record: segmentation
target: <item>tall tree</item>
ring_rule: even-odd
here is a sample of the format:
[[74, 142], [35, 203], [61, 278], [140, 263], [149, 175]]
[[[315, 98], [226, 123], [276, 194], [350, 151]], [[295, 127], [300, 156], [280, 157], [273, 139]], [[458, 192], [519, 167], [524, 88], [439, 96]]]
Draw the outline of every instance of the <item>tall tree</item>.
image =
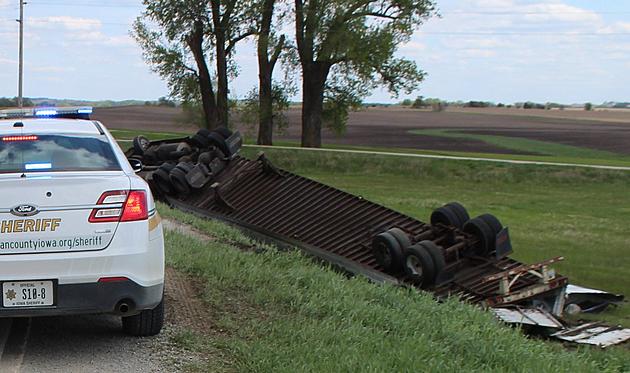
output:
[[[411, 61], [395, 57], [396, 48], [402, 43], [408, 41], [414, 30], [433, 14], [434, 5], [432, 0], [295, 0], [296, 36], [297, 48], [302, 71], [303, 106], [302, 111], [302, 147], [321, 147], [322, 117], [326, 100], [332, 101], [330, 107], [338, 113], [347, 113], [346, 108], [379, 84], [385, 85], [395, 96], [402, 90], [411, 93], [423, 79], [424, 73]], [[332, 117], [338, 119], [339, 115], [333, 113]], [[333, 79], [328, 79], [333, 71]]]
[[[240, 0], [144, 0], [145, 10], [134, 24], [133, 35], [143, 49], [145, 58], [157, 73], [167, 80], [171, 95], [190, 103], [200, 101], [205, 117], [205, 127], [210, 128], [221, 126], [227, 126], [229, 118], [229, 105], [228, 98], [229, 90], [230, 58], [237, 43], [255, 32], [251, 9], [252, 1]], [[210, 58], [214, 58], [216, 79], [216, 91], [213, 82], [213, 75], [209, 67]], [[157, 26], [157, 30], [151, 29], [146, 23]]]
[[257, 48], [259, 72], [259, 87], [258, 91], [259, 105], [259, 125], [257, 143], [261, 145], [272, 145], [274, 124], [273, 101], [273, 72], [281, 52], [286, 47], [286, 35], [281, 35], [276, 41], [272, 32], [272, 25], [274, 18], [274, 11], [276, 7], [277, 0], [261, 0], [260, 3]]

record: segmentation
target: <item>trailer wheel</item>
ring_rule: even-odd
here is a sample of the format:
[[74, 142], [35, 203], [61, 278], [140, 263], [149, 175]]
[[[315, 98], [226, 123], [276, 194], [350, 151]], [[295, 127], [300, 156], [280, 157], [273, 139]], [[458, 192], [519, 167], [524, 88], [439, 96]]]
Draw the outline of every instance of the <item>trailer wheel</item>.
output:
[[186, 179], [186, 174], [192, 170], [193, 166], [192, 164], [182, 162], [177, 164], [177, 166], [171, 170], [170, 175], [170, 180], [176, 192], [180, 194], [189, 194], [191, 190], [190, 186]]
[[493, 231], [495, 235], [495, 236], [499, 233], [500, 233], [503, 228], [503, 226], [499, 219], [494, 216], [494, 215], [485, 213], [479, 216], [479, 218], [483, 220]]
[[460, 230], [466, 222], [471, 219], [465, 207], [461, 204], [457, 202], [449, 202], [451, 203], [447, 203], [444, 207], [448, 208], [458, 216], [460, 224], [458, 227]]
[[210, 142], [208, 141], [208, 137], [211, 133], [211, 131], [207, 129], [203, 128], [199, 130], [198, 130], [196, 134], [192, 136], [191, 140], [195, 146], [196, 145], [199, 148], [206, 148], [210, 146]]
[[417, 244], [424, 247], [431, 257], [435, 267], [435, 277], [436, 279], [444, 269], [446, 265], [445, 261], [445, 257], [443, 249], [442, 249], [433, 242], [428, 240], [423, 241]]
[[462, 224], [463, 224], [460, 220], [457, 214], [449, 208], [445, 206], [437, 208], [431, 215], [430, 220], [432, 225], [442, 224], [448, 226], [456, 227], [457, 228], [461, 228]]
[[169, 158], [172, 159], [178, 159], [189, 155], [193, 153], [193, 151], [190, 145], [184, 142], [178, 144], [176, 149], [169, 154]]
[[378, 264], [382, 266], [386, 272], [395, 273], [401, 270], [403, 259], [403, 251], [399, 242], [391, 233], [383, 232], [374, 237], [372, 241], [372, 251]]
[[186, 173], [178, 168], [174, 168], [171, 172], [169, 176], [174, 189], [178, 194], [190, 194], [191, 189], [187, 182], [186, 177]]
[[411, 246], [411, 242], [409, 236], [409, 235], [399, 228], [394, 227], [388, 230], [387, 232], [391, 234], [397, 240], [403, 252], [407, 247]]
[[477, 244], [472, 248], [475, 254], [481, 256], [485, 256], [494, 251], [496, 236], [490, 226], [479, 216], [468, 221], [464, 226], [463, 231], [476, 237], [478, 240]]
[[149, 148], [150, 144], [150, 142], [146, 137], [142, 136], [137, 136], [133, 138], [134, 155], [135, 154], [140, 155], [144, 155], [144, 152]]
[[223, 136], [215, 132], [209, 134], [207, 138], [210, 144], [213, 145], [221, 151], [226, 157], [230, 157], [231, 155], [229, 148]]
[[152, 178], [159, 190], [165, 194], [169, 195], [174, 192], [172, 183], [171, 183], [169, 175], [172, 170], [176, 166], [172, 163], [165, 163], [153, 173]]
[[213, 131], [219, 134], [225, 139], [229, 138], [233, 133], [231, 130], [226, 127], [218, 127]]
[[417, 244], [409, 247], [405, 250], [404, 261], [404, 269], [409, 278], [413, 283], [413, 284], [422, 288], [426, 288], [433, 284], [435, 277], [435, 266], [431, 256], [423, 245]]

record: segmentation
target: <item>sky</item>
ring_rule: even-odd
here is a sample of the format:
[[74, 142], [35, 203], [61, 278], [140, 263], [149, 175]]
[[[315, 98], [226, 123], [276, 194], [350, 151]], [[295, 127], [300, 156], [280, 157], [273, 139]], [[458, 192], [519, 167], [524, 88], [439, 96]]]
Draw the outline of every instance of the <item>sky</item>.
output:
[[[630, 0], [591, 1], [583, 0], [437, 0], [440, 16], [430, 19], [416, 31], [410, 41], [398, 49], [398, 55], [415, 61], [428, 75], [418, 90], [409, 95], [393, 97], [385, 90], [377, 90], [364, 101], [389, 103], [418, 96], [437, 97], [451, 101], [479, 100], [509, 103], [526, 101], [572, 103], [615, 101], [630, 101]], [[25, 8], [25, 96], [95, 100], [153, 100], [168, 94], [167, 86], [143, 61], [141, 50], [129, 34], [131, 23], [144, 10], [140, 0], [29, 0]], [[17, 95], [18, 15], [19, 0], [0, 0], [0, 97]], [[257, 67], [254, 44], [246, 41], [237, 48], [238, 77], [231, 84], [231, 96], [242, 97], [257, 83]]]

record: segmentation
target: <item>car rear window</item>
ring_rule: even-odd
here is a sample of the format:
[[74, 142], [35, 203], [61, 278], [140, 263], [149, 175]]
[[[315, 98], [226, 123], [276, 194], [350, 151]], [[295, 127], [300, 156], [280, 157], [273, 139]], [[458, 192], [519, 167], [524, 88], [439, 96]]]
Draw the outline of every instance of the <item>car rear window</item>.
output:
[[117, 170], [121, 169], [110, 144], [105, 136], [75, 135], [27, 135], [21, 136], [3, 135], [0, 144], [0, 173], [35, 172]]

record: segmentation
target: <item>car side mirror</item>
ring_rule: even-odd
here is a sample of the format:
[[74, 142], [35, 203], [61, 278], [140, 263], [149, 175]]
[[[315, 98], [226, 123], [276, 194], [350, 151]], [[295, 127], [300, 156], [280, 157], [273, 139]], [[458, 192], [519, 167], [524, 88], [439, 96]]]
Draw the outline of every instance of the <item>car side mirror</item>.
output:
[[142, 171], [143, 167], [142, 161], [141, 160], [132, 158], [133, 159], [129, 159], [129, 162], [131, 166], [135, 173]]

